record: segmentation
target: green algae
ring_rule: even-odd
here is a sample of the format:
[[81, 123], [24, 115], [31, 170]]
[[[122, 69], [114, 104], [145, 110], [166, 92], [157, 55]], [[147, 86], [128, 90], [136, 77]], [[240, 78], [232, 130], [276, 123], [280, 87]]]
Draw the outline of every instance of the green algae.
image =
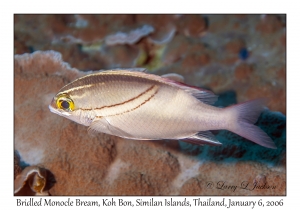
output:
[[[162, 56], [166, 48], [167, 44], [163, 44], [165, 45], [158, 45], [152, 49], [154, 50], [152, 52], [151, 50], [152, 57], [151, 55], [151, 59], [149, 59], [149, 55], [144, 51], [141, 53], [137, 59], [137, 66], [139, 66], [145, 68], [149, 71], [152, 72], [164, 66], [164, 64], [162, 61]], [[146, 61], [149, 60], [149, 62]]]

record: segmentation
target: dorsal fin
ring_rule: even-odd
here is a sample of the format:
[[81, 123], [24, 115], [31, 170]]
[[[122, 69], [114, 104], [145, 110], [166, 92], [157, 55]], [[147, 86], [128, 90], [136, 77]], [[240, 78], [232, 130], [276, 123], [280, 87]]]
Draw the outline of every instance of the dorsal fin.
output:
[[116, 69], [102, 70], [102, 72], [109, 71], [123, 71], [138, 72], [142, 72], [147, 73], [147, 69], [145, 68], [114, 68]]
[[171, 80], [172, 80], [183, 83], [184, 81], [184, 77], [181, 75], [174, 73], [169, 73], [167, 74], [161, 75], [161, 77], [170, 79]]
[[203, 89], [202, 89], [195, 87], [187, 87], [189, 88], [184, 87], [184, 90], [195, 97], [196, 98], [202, 102], [207, 104], [212, 105], [218, 100], [218, 96], [213, 93], [210, 91]]
[[171, 83], [177, 87], [184, 90], [185, 91], [196, 98], [200, 101], [207, 104], [212, 105], [217, 101], [218, 97], [217, 95], [216, 95], [212, 92], [208, 90], [196, 87], [197, 86], [190, 86], [184, 83], [179, 82], [170, 80], [167, 82]]

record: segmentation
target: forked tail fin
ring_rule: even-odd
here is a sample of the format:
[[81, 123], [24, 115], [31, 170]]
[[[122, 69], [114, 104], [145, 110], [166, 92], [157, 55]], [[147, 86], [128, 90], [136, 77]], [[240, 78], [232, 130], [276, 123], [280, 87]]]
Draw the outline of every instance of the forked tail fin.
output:
[[225, 110], [228, 114], [226, 115], [229, 117], [228, 126], [227, 130], [229, 130], [245, 138], [262, 146], [270, 148], [275, 149], [277, 148], [272, 139], [262, 130], [258, 127], [254, 125], [258, 118], [263, 108], [264, 99], [258, 99], [252, 100], [247, 102], [235, 105], [225, 108]]

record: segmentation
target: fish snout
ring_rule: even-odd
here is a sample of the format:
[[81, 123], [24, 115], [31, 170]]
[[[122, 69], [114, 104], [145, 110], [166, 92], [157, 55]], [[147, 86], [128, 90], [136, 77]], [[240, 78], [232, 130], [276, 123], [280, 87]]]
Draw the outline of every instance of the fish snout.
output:
[[51, 102], [48, 107], [49, 107], [49, 110], [54, 113], [55, 113], [59, 112], [57, 110], [57, 106], [55, 101], [54, 98], [51, 100]]
[[54, 97], [51, 101], [50, 106], [49, 104], [49, 108], [51, 105], [51, 107], [56, 109], [57, 107], [56, 103], [54, 99]]

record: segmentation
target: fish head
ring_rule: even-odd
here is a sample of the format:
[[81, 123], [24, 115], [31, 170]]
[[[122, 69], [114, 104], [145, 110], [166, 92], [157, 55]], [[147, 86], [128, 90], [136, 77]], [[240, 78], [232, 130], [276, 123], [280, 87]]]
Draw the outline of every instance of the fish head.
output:
[[76, 102], [73, 100], [71, 96], [65, 93], [58, 93], [52, 100], [50, 104], [49, 103], [49, 108], [51, 112], [76, 122], [80, 124], [87, 125], [91, 124], [89, 123], [91, 122], [87, 122], [87, 117], [86, 119], [83, 115], [82, 117], [82, 111], [77, 105], [76, 107]]

